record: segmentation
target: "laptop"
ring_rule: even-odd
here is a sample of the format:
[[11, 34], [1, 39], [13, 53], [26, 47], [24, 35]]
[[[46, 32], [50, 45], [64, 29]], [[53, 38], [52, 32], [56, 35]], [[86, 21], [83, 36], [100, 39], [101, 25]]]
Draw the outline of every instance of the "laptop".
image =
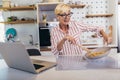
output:
[[29, 72], [34, 73], [39, 73], [43, 71], [53, 67], [56, 66], [56, 63], [54, 62], [45, 61], [41, 60], [34, 60], [30, 59], [29, 55], [25, 47], [22, 43], [18, 42], [13, 42], [15, 43], [0, 43], [0, 52], [5, 61], [10, 68], [13, 68]]

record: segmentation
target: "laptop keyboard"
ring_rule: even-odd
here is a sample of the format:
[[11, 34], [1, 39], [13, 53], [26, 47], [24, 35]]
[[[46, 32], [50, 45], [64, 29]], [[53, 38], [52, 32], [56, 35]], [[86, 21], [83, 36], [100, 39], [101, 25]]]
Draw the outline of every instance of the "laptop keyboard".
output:
[[42, 65], [36, 64], [33, 64], [35, 68], [35, 69], [39, 69], [45, 66]]

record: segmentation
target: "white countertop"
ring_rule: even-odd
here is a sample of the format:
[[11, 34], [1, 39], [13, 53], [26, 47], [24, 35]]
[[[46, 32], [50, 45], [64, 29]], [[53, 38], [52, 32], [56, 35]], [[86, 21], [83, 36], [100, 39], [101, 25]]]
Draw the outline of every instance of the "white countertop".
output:
[[[48, 70], [38, 74], [34, 74], [18, 70], [10, 68], [8, 68], [8, 67], [4, 61], [5, 60], [0, 60], [0, 80], [120, 80], [120, 69], [109, 69], [111, 68], [105, 69], [94, 69], [78, 70], [56, 70], [56, 67], [52, 68]], [[52, 61], [54, 62], [56, 60], [55, 57], [51, 56], [34, 56], [30, 58], [34, 59], [38, 59], [41, 60], [41, 59], [43, 60]], [[120, 55], [118, 54], [114, 54], [114, 57], [112, 57], [119, 60], [120, 59]]]

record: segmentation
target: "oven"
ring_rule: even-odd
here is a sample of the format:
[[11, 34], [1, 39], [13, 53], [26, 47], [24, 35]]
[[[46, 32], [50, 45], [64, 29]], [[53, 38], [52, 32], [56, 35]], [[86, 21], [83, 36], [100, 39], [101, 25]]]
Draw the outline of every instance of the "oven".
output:
[[42, 47], [46, 47], [46, 48], [51, 46], [50, 35], [50, 28], [47, 28], [39, 27], [39, 44], [40, 42], [39, 46]]

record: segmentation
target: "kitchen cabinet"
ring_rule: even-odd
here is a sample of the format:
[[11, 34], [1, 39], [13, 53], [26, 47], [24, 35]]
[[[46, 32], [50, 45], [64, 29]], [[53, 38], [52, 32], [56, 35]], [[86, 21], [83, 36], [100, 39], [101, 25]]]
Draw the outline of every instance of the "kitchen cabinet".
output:
[[50, 39], [50, 31], [51, 27], [54, 27], [50, 25], [53, 24], [57, 24], [56, 17], [54, 13], [54, 10], [56, 6], [60, 3], [63, 3], [61, 2], [53, 2], [55, 3], [52, 2], [50, 3], [38, 3], [37, 6], [37, 21], [39, 32], [39, 37], [38, 35], [39, 39], [39, 44], [41, 52], [42, 51], [46, 51], [51, 49], [47, 47], [50, 47], [51, 46]]
[[41, 3], [37, 4], [37, 22], [38, 24], [43, 22], [43, 16], [46, 15], [46, 21], [49, 22], [53, 22], [56, 17], [55, 18], [54, 10], [58, 3], [59, 4], [61, 2], [57, 2], [55, 3]]

